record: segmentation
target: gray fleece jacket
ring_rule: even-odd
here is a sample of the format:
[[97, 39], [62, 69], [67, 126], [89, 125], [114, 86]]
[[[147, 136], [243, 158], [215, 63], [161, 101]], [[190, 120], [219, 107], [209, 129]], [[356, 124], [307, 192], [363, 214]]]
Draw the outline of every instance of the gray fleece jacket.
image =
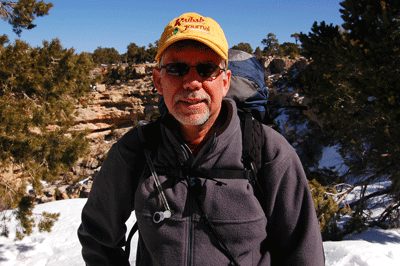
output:
[[[87, 265], [129, 265], [122, 257], [126, 230], [125, 222], [134, 209], [137, 219], [140, 231], [137, 258], [137, 265], [229, 265], [229, 260], [222, 252], [215, 238], [200, 217], [200, 213], [192, 195], [188, 193], [188, 185], [186, 179], [162, 175], [159, 176], [169, 204], [174, 213], [172, 217], [157, 224], [152, 221], [154, 212], [163, 210], [154, 181], [144, 167], [146, 163], [139, 144], [137, 129], [133, 129], [118, 141], [111, 149], [99, 173], [95, 178], [88, 201], [82, 212], [82, 224], [77, 232], [83, 248], [82, 253]], [[313, 203], [307, 181], [301, 164], [295, 151], [279, 133], [264, 125], [264, 147], [263, 178], [266, 194], [263, 200], [266, 207], [264, 211], [254, 194], [253, 188], [246, 179], [209, 179], [197, 177], [201, 190], [200, 199], [204, 209], [223, 241], [240, 265], [302, 265], [317, 266], [324, 265], [324, 257], [321, 237]], [[161, 124], [161, 139], [154, 161], [156, 168], [176, 168], [183, 167], [222, 169], [244, 169], [241, 161], [242, 151], [242, 133], [234, 101], [224, 100], [223, 109], [227, 118], [214, 135], [195, 157], [180, 138], [170, 119], [164, 119]]]

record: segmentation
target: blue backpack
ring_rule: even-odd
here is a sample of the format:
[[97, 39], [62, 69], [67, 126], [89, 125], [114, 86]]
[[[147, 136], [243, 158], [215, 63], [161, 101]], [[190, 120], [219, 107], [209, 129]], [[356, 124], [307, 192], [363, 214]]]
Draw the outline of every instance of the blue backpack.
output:
[[228, 70], [232, 71], [230, 88], [226, 97], [235, 100], [238, 109], [249, 113], [259, 121], [265, 124], [270, 124], [270, 118], [268, 114], [267, 102], [268, 98], [268, 90], [265, 84], [264, 75], [264, 69], [256, 58], [250, 54], [241, 50], [229, 49], [228, 54]]

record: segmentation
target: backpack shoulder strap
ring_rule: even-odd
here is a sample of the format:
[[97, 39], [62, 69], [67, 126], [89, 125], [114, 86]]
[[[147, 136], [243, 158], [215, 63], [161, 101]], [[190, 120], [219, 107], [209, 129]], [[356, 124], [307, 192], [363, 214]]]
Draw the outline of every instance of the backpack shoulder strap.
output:
[[242, 137], [242, 158], [245, 168], [251, 171], [251, 173], [249, 176], [249, 181], [252, 185], [254, 190], [255, 195], [259, 201], [264, 210], [266, 206], [263, 199], [265, 199], [266, 192], [264, 188], [262, 180], [263, 172], [263, 160], [264, 140], [264, 136], [262, 123], [253, 117], [250, 112], [242, 111], [238, 111], [238, 114], [241, 121]]
[[[262, 159], [263, 137], [263, 129], [261, 123], [256, 119], [252, 116], [250, 112], [239, 110], [238, 114], [241, 121], [242, 137], [242, 158], [246, 164], [247, 163], [254, 162], [257, 171], [261, 168], [262, 164]], [[244, 166], [249, 167], [249, 164]]]
[[[137, 127], [141, 148], [144, 154], [144, 150], [150, 151], [150, 153], [153, 157], [155, 155], [155, 151], [158, 146], [159, 142], [161, 138], [160, 129], [160, 119], [153, 122], [146, 123], [146, 125]], [[136, 221], [129, 233], [126, 242], [124, 254], [124, 258], [128, 261], [129, 259], [131, 246], [131, 242], [134, 235], [138, 230], [138, 225], [137, 221]], [[153, 141], [148, 141], [151, 139]]]
[[[144, 124], [142, 126], [138, 126], [138, 132], [140, 140], [140, 142], [142, 149], [145, 148], [149, 150], [153, 155], [154, 157], [154, 153], [158, 146], [159, 146], [159, 142], [161, 138], [161, 133], [160, 128], [161, 122], [161, 118], [151, 122], [145, 121], [140, 121]], [[143, 137], [143, 138], [140, 137], [141, 133]]]

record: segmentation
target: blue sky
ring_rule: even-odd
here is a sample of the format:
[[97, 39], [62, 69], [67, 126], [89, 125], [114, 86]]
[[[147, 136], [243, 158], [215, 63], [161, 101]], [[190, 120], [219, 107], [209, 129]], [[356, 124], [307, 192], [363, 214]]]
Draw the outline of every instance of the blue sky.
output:
[[[196, 12], [204, 16], [211, 17], [219, 23], [224, 31], [230, 47], [241, 42], [249, 43], [254, 50], [258, 46], [263, 49], [261, 42], [269, 33], [275, 34], [280, 43], [296, 41], [290, 36], [294, 33], [309, 33], [315, 20], [319, 23], [323, 21], [329, 24], [339, 25], [343, 23], [339, 12], [341, 0], [244, 0], [238, 1], [216, 0], [180, 1], [168, 0], [54, 0], [43, 0], [55, 4], [48, 16], [35, 19], [36, 29], [22, 31], [21, 38], [32, 46], [41, 46], [43, 40], [51, 40], [59, 37], [64, 48], [73, 48], [78, 52], [92, 52], [98, 47], [109, 48], [113, 47], [121, 53], [125, 53], [128, 45], [133, 42], [140, 46], [147, 46], [159, 39], [164, 28], [172, 19], [186, 12]], [[6, 34], [12, 42], [17, 38], [10, 25], [0, 19], [0, 35]]]

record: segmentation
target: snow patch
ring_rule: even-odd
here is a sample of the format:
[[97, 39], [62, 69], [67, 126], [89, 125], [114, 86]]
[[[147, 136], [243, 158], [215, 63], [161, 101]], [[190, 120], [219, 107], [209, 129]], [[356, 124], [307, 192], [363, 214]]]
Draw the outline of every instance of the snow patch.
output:
[[[52, 213], [60, 213], [59, 221], [56, 222], [51, 233], [39, 233], [36, 228], [31, 235], [26, 237], [21, 241], [14, 241], [16, 222], [13, 218], [9, 224], [10, 234], [9, 238], [0, 237], [0, 265], [9, 266], [31, 265], [36, 266], [76, 266], [85, 265], [81, 255], [81, 247], [77, 235], [77, 230], [80, 224], [81, 211], [87, 199], [71, 199], [35, 205], [34, 213], [41, 213], [44, 211]], [[343, 241], [333, 242], [332, 241], [324, 242], [324, 246], [326, 258], [326, 266], [396, 266], [400, 265], [400, 229], [385, 230], [378, 228], [372, 228], [360, 234], [352, 234], [347, 236]], [[130, 258], [131, 265], [135, 265], [137, 241], [137, 234], [133, 237]], [[135, 217], [133, 213], [127, 222], [127, 229], [130, 230], [135, 221]], [[12, 211], [5, 211], [9, 214]]]

